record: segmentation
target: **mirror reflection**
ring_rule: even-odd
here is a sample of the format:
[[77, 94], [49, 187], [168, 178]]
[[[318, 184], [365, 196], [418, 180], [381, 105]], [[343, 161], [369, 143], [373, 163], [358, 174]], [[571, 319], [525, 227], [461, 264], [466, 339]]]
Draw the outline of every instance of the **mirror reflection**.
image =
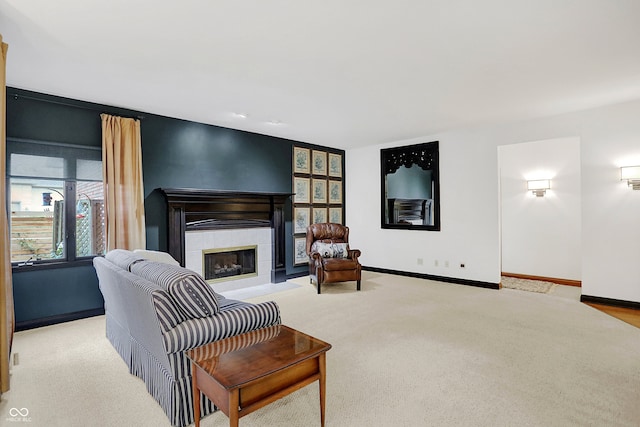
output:
[[381, 150], [382, 214], [382, 228], [416, 229], [421, 230], [440, 230], [440, 222], [438, 164], [438, 141], [427, 143]]

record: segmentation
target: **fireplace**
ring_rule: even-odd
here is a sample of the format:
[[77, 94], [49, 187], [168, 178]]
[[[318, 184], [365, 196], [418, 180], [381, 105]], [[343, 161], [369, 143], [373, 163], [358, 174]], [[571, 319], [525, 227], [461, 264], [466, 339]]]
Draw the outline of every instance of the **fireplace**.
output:
[[228, 248], [210, 249], [202, 251], [203, 261], [203, 271], [205, 280], [209, 283], [215, 283], [230, 280], [235, 280], [248, 277], [257, 276], [257, 245], [249, 246]]
[[[275, 283], [286, 281], [284, 214], [284, 205], [293, 193], [240, 192], [196, 189], [162, 188], [159, 190], [166, 196], [168, 212], [168, 252], [184, 267], [186, 262], [185, 236], [191, 232], [232, 231], [237, 235], [239, 230], [247, 229], [267, 231], [269, 235], [270, 265], [270, 282]], [[244, 246], [250, 243], [239, 243]], [[224, 246], [237, 246], [233, 244]]]
[[[273, 264], [272, 260], [273, 238], [271, 228], [253, 228], [220, 229], [206, 230], [190, 230], [185, 233], [185, 267], [193, 271], [199, 272], [214, 288], [218, 292], [232, 291], [249, 287], [273, 283], [271, 276]], [[234, 252], [242, 250], [242, 254], [236, 254], [237, 259], [230, 258], [229, 252]], [[216, 278], [211, 278], [217, 274], [208, 270], [213, 270], [217, 263], [220, 267]], [[221, 254], [222, 259], [217, 259], [213, 256], [205, 256], [205, 254], [217, 254]], [[251, 261], [256, 273], [248, 273], [251, 269]], [[237, 265], [243, 265], [239, 275]], [[253, 256], [253, 261], [248, 258]]]

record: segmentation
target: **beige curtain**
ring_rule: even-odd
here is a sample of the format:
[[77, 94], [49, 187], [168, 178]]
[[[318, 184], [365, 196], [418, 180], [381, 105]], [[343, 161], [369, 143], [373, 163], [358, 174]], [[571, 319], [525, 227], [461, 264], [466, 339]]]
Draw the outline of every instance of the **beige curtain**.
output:
[[0, 187], [2, 195], [0, 199], [0, 251], [0, 373], [0, 395], [10, 389], [10, 383], [9, 370], [11, 349], [15, 324], [10, 249], [10, 239], [5, 188], [6, 188], [6, 58], [8, 46], [2, 39], [2, 35], [0, 35], [0, 140]]
[[106, 222], [107, 250], [119, 249], [145, 249], [146, 244], [145, 238], [144, 193], [143, 184], [140, 121], [132, 119], [113, 116], [106, 114], [101, 114], [102, 124], [102, 146], [103, 176], [105, 188], [105, 206]]

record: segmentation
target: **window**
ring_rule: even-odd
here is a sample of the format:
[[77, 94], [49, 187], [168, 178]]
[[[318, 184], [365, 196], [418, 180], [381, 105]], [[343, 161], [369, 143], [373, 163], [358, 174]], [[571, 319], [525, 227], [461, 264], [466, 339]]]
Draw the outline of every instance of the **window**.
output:
[[7, 138], [8, 195], [11, 208], [10, 222], [11, 244], [11, 260], [15, 263], [46, 263], [77, 260], [105, 253], [104, 210], [101, 152], [99, 148], [13, 139]]

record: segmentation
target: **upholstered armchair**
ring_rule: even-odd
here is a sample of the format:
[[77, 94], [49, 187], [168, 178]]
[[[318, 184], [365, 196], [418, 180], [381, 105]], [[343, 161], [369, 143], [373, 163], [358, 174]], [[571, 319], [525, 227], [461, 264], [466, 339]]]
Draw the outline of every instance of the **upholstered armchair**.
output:
[[361, 266], [357, 258], [362, 254], [360, 250], [349, 248], [349, 228], [340, 224], [332, 223], [316, 223], [307, 227], [306, 238], [306, 250], [309, 257], [309, 270], [311, 284], [315, 280], [317, 287], [317, 293], [321, 294], [321, 284], [351, 281], [357, 281], [357, 290], [360, 291], [361, 285]]

